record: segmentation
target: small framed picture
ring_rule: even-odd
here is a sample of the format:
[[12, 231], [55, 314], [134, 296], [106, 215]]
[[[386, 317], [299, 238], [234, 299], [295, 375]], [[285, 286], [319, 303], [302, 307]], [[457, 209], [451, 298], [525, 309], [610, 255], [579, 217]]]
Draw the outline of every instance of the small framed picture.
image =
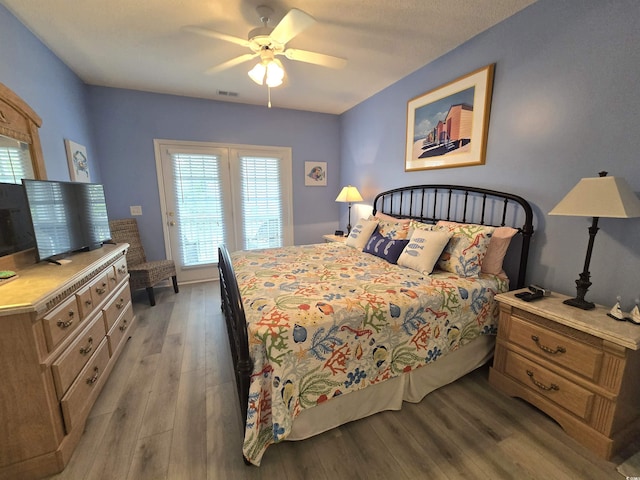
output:
[[305, 186], [327, 186], [327, 162], [317, 162], [305, 161]]
[[82, 145], [67, 139], [64, 140], [68, 163], [71, 181], [83, 182], [87, 183], [91, 181], [88, 161], [86, 147]]

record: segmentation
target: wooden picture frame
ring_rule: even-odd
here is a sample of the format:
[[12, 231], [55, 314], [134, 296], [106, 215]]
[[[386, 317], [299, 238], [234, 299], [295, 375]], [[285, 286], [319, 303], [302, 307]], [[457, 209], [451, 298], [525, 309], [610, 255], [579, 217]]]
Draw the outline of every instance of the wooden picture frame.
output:
[[83, 182], [87, 183], [91, 182], [88, 160], [86, 149], [86, 147], [82, 145], [67, 139], [64, 140], [71, 181], [78, 182]]
[[319, 162], [305, 161], [305, 186], [327, 186], [327, 162]]
[[481, 165], [485, 163], [486, 150], [493, 79], [495, 64], [491, 64], [452, 81], [408, 101], [407, 108], [407, 125], [405, 171], [411, 171]]

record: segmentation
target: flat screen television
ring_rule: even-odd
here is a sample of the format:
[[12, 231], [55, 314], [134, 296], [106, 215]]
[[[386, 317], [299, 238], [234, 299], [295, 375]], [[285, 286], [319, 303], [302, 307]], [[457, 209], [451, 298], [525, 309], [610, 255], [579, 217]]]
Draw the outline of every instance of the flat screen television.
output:
[[49, 260], [54, 261], [75, 251], [90, 250], [101, 247], [104, 243], [111, 240], [108, 215], [103, 186], [99, 184], [89, 183], [34, 180], [22, 179], [29, 207], [35, 237], [38, 260]]
[[4, 183], [0, 183], [0, 256], [8, 255], [33, 248], [35, 247], [35, 237], [31, 221], [25, 190], [21, 184]]

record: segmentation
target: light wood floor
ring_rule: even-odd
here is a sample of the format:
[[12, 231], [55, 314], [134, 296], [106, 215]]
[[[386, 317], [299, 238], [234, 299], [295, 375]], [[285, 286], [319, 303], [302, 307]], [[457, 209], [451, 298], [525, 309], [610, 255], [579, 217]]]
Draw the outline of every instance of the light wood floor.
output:
[[506, 397], [492, 389], [487, 382], [488, 368], [484, 367], [429, 395], [419, 404], [405, 404], [401, 412], [384, 412], [301, 442], [285, 442], [268, 448], [260, 468], [244, 466], [241, 455], [241, 427], [220, 305], [217, 282], [183, 286], [176, 296], [169, 287], [158, 290], [156, 307], [147, 307], [144, 291], [134, 294], [137, 325], [91, 414], [81, 441], [65, 471], [51, 479], [136, 479], [204, 480], [231, 479], [464, 479], [623, 479], [614, 466], [640, 448], [640, 442], [609, 463], [598, 459], [564, 434], [557, 424], [523, 401]]

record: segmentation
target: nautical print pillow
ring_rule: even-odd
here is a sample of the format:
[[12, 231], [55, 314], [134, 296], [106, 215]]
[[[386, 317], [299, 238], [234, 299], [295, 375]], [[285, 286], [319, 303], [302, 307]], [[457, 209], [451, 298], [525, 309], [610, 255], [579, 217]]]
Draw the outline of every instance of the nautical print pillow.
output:
[[372, 234], [363, 251], [387, 260], [390, 264], [397, 264], [398, 258], [406, 246], [409, 242], [409, 240], [402, 240], [386, 238], [377, 231]]
[[496, 227], [485, 226], [473, 224], [461, 224], [443, 221], [439, 221], [436, 225], [437, 229], [450, 233], [452, 236], [449, 242], [437, 263], [437, 267], [442, 270], [454, 273], [462, 277], [478, 277], [481, 271], [481, 266], [493, 233]]
[[399, 257], [397, 263], [399, 265], [404, 266], [428, 275], [432, 272], [435, 265], [452, 235], [450, 232], [442, 231], [432, 231], [420, 229], [415, 229], [406, 247]]
[[375, 229], [376, 229], [378, 222], [377, 220], [367, 220], [361, 218], [352, 229], [345, 243], [349, 246], [356, 248], [361, 251], [364, 247]]

